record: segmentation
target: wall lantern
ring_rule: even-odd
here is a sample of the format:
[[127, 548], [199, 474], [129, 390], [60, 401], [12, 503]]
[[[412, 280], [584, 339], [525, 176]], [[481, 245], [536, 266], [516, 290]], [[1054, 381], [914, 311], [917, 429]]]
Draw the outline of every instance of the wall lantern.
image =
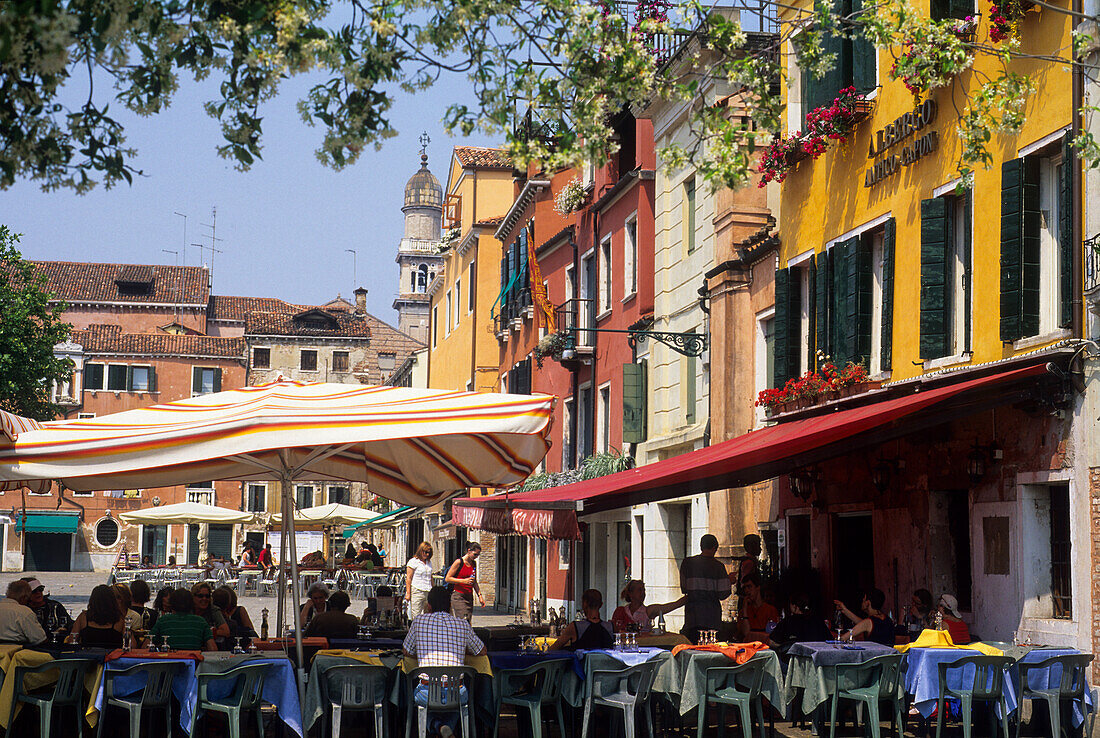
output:
[[977, 485], [985, 476], [989, 462], [995, 460], [1002, 460], [1004, 451], [994, 442], [986, 446], [981, 446], [975, 441], [973, 449], [967, 457], [967, 472], [972, 485]]
[[816, 469], [809, 467], [804, 467], [790, 473], [788, 476], [790, 488], [793, 495], [800, 500], [808, 502], [815, 492], [816, 485], [820, 478], [820, 472]]
[[888, 459], [882, 456], [874, 465], [871, 470], [871, 479], [874, 486], [881, 495], [889, 489], [893, 476], [902, 470], [906, 466], [904, 460], [900, 458]]

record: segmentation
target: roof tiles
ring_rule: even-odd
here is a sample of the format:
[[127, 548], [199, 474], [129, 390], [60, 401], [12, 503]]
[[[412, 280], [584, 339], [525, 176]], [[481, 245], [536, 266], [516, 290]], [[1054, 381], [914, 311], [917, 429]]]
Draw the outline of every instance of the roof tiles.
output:
[[[206, 304], [209, 297], [209, 273], [206, 268], [162, 265], [127, 265], [121, 264], [48, 261], [30, 261], [31, 266], [46, 278], [46, 289], [53, 298], [73, 302], [93, 302]], [[135, 294], [133, 290], [120, 291], [119, 284], [152, 284], [147, 293]]]
[[513, 164], [505, 149], [471, 146], [459, 146], [454, 149], [455, 155], [462, 167], [501, 169], [513, 169]]

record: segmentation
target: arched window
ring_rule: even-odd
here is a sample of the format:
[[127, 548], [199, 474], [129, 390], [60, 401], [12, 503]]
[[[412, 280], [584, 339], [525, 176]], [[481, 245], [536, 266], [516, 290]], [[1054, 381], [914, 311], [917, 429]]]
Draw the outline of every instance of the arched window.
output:
[[420, 264], [417, 270], [417, 279], [415, 292], [420, 293], [425, 293], [430, 280], [427, 264]]
[[105, 547], [113, 546], [118, 541], [119, 535], [119, 527], [116, 521], [111, 518], [103, 518], [96, 524], [95, 531], [95, 539], [98, 545]]

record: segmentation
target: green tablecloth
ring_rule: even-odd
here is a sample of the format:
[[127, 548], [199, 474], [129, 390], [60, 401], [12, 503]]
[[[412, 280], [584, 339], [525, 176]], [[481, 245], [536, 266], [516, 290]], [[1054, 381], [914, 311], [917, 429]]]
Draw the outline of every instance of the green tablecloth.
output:
[[798, 689], [803, 689], [801, 704], [802, 714], [809, 715], [820, 705], [828, 701], [835, 690], [834, 666], [838, 664], [854, 664], [863, 662], [882, 655], [897, 653], [894, 649], [874, 643], [864, 643], [846, 646], [822, 642], [794, 643], [789, 652], [790, 660], [786, 669], [785, 690], [789, 700], [794, 700]]
[[[706, 669], [713, 667], [731, 666], [735, 663], [723, 653], [685, 649], [664, 661], [659, 668], [653, 688], [654, 692], [665, 694], [683, 716], [698, 707], [706, 686]], [[771, 650], [762, 650], [755, 656], [766, 660], [761, 694], [782, 714], [786, 714], [787, 694], [777, 654]]]
[[[305, 702], [302, 708], [303, 726], [308, 731], [321, 716], [323, 710], [320, 680], [326, 670], [334, 666], [357, 665], [363, 665], [363, 661], [350, 657], [319, 654], [313, 658], [310, 668], [305, 696]], [[395, 655], [378, 657], [382, 664], [392, 672], [389, 678], [393, 679], [398, 672], [397, 666], [401, 658]]]
[[[579, 707], [584, 704], [585, 691], [587, 679], [582, 677], [573, 669], [568, 669], [565, 674], [562, 690], [563, 699], [571, 706]], [[615, 670], [627, 668], [627, 664], [611, 655], [600, 652], [586, 652], [583, 657], [583, 664], [586, 675], [595, 670]], [[650, 660], [658, 663], [658, 673], [664, 663], [670, 659], [670, 653], [666, 651], [652, 656]]]

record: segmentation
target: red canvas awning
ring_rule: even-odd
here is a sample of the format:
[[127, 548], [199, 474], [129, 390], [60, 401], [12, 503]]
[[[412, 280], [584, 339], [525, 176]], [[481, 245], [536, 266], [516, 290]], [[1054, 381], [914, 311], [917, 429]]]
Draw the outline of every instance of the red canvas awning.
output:
[[750, 484], [924, 428], [1023, 397], [1012, 390], [1022, 382], [1047, 373], [1044, 362], [944, 386], [921, 388], [913, 393], [854, 408], [767, 427], [718, 444], [630, 470], [569, 485], [528, 492], [454, 500], [452, 509], [455, 523], [503, 534], [520, 534], [551, 538], [580, 539], [577, 512], [586, 514]]

